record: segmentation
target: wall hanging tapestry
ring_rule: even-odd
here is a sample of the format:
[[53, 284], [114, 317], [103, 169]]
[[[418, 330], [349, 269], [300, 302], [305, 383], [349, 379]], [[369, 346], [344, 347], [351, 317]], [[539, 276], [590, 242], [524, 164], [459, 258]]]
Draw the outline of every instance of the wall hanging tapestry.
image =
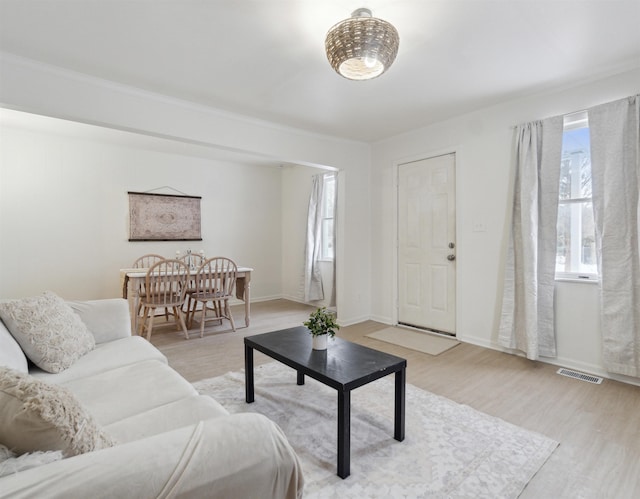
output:
[[201, 241], [201, 197], [195, 196], [144, 193], [136, 192], [128, 192], [129, 197], [130, 229], [129, 241], [169, 241], [173, 240], [188, 241]]

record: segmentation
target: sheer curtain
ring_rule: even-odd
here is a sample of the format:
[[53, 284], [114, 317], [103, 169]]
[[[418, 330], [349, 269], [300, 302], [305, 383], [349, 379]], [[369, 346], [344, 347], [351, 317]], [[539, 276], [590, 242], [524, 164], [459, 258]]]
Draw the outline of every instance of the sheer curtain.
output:
[[559, 116], [518, 126], [516, 130], [515, 159], [515, 180], [512, 219], [506, 265], [501, 318], [499, 330], [499, 345], [523, 351], [529, 359], [536, 360], [539, 356], [556, 357], [556, 346], [554, 324], [554, 289], [558, 200], [563, 128], [563, 117]]
[[324, 299], [324, 293], [320, 266], [319, 263], [321, 253], [322, 233], [322, 205], [324, 185], [324, 174], [319, 174], [312, 177], [312, 188], [309, 202], [305, 251], [304, 288], [304, 298], [305, 302], [320, 300]]
[[595, 107], [589, 110], [589, 125], [591, 132], [591, 153], [594, 217], [596, 229], [596, 246], [598, 257], [599, 286], [601, 298], [601, 323], [603, 346], [603, 360], [607, 371], [632, 376], [640, 376], [640, 276], [639, 233], [640, 147], [640, 95]]

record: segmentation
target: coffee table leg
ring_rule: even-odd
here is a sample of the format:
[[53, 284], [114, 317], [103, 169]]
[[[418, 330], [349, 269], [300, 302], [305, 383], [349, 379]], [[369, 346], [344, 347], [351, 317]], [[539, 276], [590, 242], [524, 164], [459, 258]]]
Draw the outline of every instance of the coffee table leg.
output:
[[399, 441], [403, 441], [405, 437], [405, 399], [406, 377], [406, 367], [395, 373], [395, 397], [394, 420], [394, 438]]
[[297, 371], [297, 385], [304, 385], [305, 383], [305, 374], [301, 371]]
[[254, 402], [254, 383], [253, 360], [253, 349], [245, 344], [245, 380], [246, 402], [250, 403]]
[[337, 472], [338, 476], [344, 479], [350, 475], [350, 390], [338, 391], [338, 433], [337, 437], [338, 447], [338, 457]]

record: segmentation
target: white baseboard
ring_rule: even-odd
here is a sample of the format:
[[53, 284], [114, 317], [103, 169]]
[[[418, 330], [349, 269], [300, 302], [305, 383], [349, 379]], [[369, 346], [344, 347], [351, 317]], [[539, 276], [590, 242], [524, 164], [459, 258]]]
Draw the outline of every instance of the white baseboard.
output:
[[339, 318], [339, 324], [341, 327], [345, 327], [349, 326], [370, 320], [374, 320], [367, 316], [360, 316], [362, 317], [343, 318]]
[[380, 316], [372, 315], [374, 316], [370, 316], [367, 320], [371, 320], [377, 322], [388, 325], [394, 325], [392, 320], [388, 317]]
[[[280, 295], [275, 295], [277, 296], [269, 296], [259, 297], [257, 298], [251, 297], [251, 304], [255, 303], [274, 300], [284, 298]], [[244, 306], [245, 302], [239, 299], [235, 298], [235, 299], [230, 300], [230, 306]]]
[[[272, 296], [267, 296], [259, 297], [254, 299], [252, 296], [251, 301], [253, 303], [255, 303], [269, 301], [281, 299], [285, 298], [281, 295], [274, 295]], [[240, 301], [240, 303], [244, 303], [242, 302]]]
[[306, 302], [302, 299], [299, 297], [294, 296], [290, 295], [281, 295], [280, 298], [283, 299], [297, 303], [304, 304], [306, 304]]
[[[608, 379], [638, 386], [640, 386], [640, 379], [627, 376], [619, 375], [607, 372], [603, 367], [595, 364], [581, 362], [574, 359], [565, 358], [561, 357], [557, 358], [545, 358], [538, 359], [539, 362], [575, 370], [582, 372], [586, 374], [590, 374]], [[468, 343], [493, 350], [525, 358], [523, 353], [502, 347], [484, 339], [472, 337], [463, 337], [457, 336], [458, 340], [464, 343]]]

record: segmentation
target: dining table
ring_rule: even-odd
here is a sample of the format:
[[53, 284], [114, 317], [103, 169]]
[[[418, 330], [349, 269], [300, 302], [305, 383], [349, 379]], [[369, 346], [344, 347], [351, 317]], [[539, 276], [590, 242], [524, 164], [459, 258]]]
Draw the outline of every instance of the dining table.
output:
[[[147, 274], [148, 269], [142, 268], [124, 268], [120, 270], [120, 279], [123, 299], [127, 299], [129, 305], [131, 320], [131, 326], [133, 334], [137, 334], [139, 323], [139, 315], [137, 312], [139, 307], [140, 299], [138, 290], [142, 288]], [[244, 302], [245, 316], [245, 326], [249, 328], [250, 322], [250, 304], [251, 276], [253, 268], [238, 266], [236, 276], [236, 298]]]

